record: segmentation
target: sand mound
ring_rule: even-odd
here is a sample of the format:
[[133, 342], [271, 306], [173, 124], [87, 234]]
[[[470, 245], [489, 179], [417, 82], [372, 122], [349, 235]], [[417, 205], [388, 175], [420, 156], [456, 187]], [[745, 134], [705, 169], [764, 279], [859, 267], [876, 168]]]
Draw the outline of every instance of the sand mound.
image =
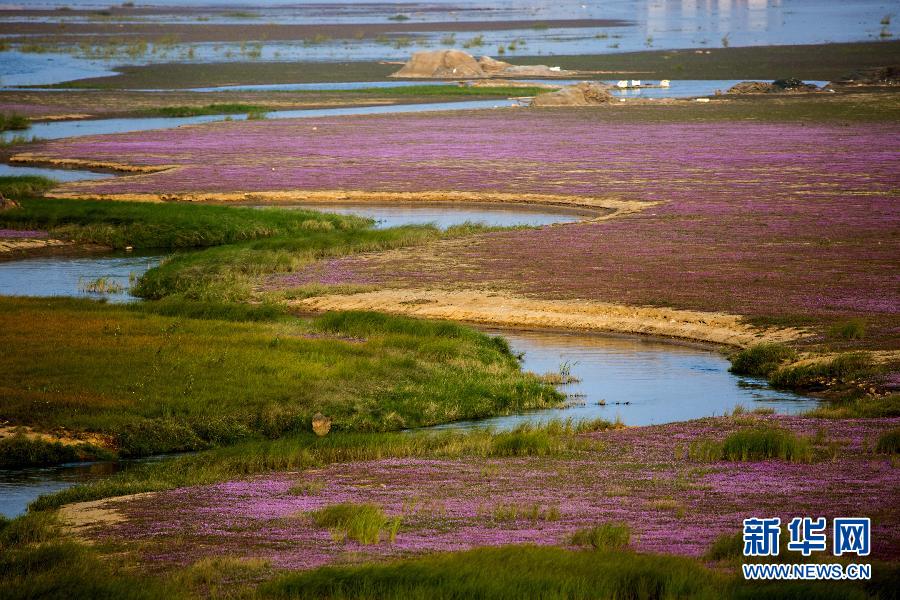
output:
[[812, 84], [808, 84], [798, 79], [780, 79], [770, 83], [753, 81], [745, 81], [737, 84], [730, 88], [726, 93], [739, 95], [748, 94], [778, 93], [806, 92], [819, 91], [818, 87]]
[[578, 84], [565, 87], [555, 92], [541, 94], [535, 97], [531, 105], [536, 107], [559, 106], [588, 106], [604, 104], [612, 102], [613, 98], [606, 86], [596, 83], [583, 82]]
[[484, 77], [485, 74], [478, 62], [470, 54], [457, 50], [440, 50], [436, 51], [415, 52], [410, 59], [400, 70], [390, 75], [391, 77], [414, 78], [457, 78]]
[[502, 77], [535, 77], [539, 78], [570, 77], [577, 75], [577, 71], [565, 71], [558, 68], [544, 65], [514, 65], [485, 56], [477, 60], [468, 53], [458, 50], [437, 50], [414, 53], [401, 69], [389, 77], [409, 78], [456, 79]]

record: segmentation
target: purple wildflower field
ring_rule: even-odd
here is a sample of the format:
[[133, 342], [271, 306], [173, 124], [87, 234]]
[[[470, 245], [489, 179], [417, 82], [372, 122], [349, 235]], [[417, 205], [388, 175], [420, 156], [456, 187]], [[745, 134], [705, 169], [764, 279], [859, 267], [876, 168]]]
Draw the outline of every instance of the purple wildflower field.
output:
[[55, 141], [36, 147], [39, 156], [177, 167], [162, 172], [62, 186], [59, 191], [89, 194], [148, 194], [283, 191], [333, 191], [531, 193], [620, 198], [661, 202], [639, 213], [612, 220], [492, 234], [381, 257], [352, 257], [317, 265], [273, 284], [282, 288], [312, 282], [420, 285], [502, 285], [526, 294], [641, 304], [663, 304], [752, 315], [871, 316], [878, 322], [871, 331], [900, 331], [900, 210], [898, 202], [900, 126], [889, 124], [831, 124], [728, 122], [651, 122], [616, 125], [594, 111], [506, 111], [221, 123], [159, 131]]
[[[280, 473], [246, 480], [180, 489], [113, 504], [126, 516], [122, 522], [102, 527], [89, 535], [132, 549], [144, 564], [164, 567], [189, 563], [207, 554], [268, 558], [278, 568], [305, 569], [338, 562], [518, 543], [565, 545], [576, 530], [609, 521], [624, 521], [632, 527], [632, 545], [635, 550], [702, 556], [719, 534], [739, 532], [742, 519], [750, 515], [782, 517], [870, 515], [873, 520], [873, 554], [886, 561], [900, 557], [900, 509], [895, 502], [900, 473], [888, 457], [871, 453], [879, 434], [900, 424], [900, 419], [827, 420], [793, 417], [745, 417], [713, 418], [654, 427], [621, 429], [586, 434], [597, 443], [574, 456], [484, 459], [389, 459], [336, 465], [302, 473]], [[717, 439], [747, 424], [748, 418], [780, 424], [799, 434], [823, 437], [837, 452], [810, 465], [780, 461], [699, 463], [688, 459], [684, 450], [695, 439]], [[330, 531], [316, 526], [308, 512], [345, 502], [378, 504], [388, 515], [403, 517], [397, 539], [369, 545], [333, 538]], [[503, 516], [503, 507], [536, 508], [537, 515]], [[291, 495], [290, 488], [300, 482], [315, 484], [307, 495]]]

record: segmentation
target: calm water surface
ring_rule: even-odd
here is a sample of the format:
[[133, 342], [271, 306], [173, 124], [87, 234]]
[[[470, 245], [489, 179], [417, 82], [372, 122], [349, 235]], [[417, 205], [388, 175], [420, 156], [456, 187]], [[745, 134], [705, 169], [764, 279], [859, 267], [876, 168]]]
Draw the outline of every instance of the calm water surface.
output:
[[819, 401], [792, 393], [773, 390], [760, 380], [735, 376], [728, 372], [729, 362], [720, 352], [638, 337], [617, 337], [575, 333], [494, 331], [509, 341], [514, 351], [524, 353], [523, 369], [539, 373], [558, 372], [563, 365], [581, 381], [559, 387], [575, 404], [569, 408], [535, 411], [523, 414], [443, 425], [438, 428], [466, 428], [491, 426], [506, 430], [524, 422], [538, 423], [554, 419], [619, 419], [627, 425], [647, 425], [668, 423], [731, 413], [738, 404], [747, 409], [770, 408], [779, 413], [794, 414], [815, 408]]
[[[90, 298], [104, 298], [111, 302], [128, 302], [136, 300], [128, 291], [136, 279], [150, 268], [160, 263], [161, 254], [131, 253], [105, 253], [101, 255], [67, 256], [42, 256], [9, 261], [0, 261], [0, 295], [11, 295], [45, 297], [60, 296]], [[125, 288], [121, 293], [96, 293], [83, 290], [85, 284], [103, 277]]]

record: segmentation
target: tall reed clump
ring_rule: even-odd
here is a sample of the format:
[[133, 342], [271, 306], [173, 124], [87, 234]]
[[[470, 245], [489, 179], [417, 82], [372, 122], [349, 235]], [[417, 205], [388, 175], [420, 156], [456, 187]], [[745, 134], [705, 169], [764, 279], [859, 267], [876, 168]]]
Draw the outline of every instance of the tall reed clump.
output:
[[754, 461], [770, 459], [777, 459], [802, 463], [811, 462], [814, 455], [810, 439], [800, 437], [785, 429], [768, 425], [760, 425], [755, 427], [740, 429], [729, 434], [723, 441], [703, 440], [693, 442], [689, 448], [689, 457], [693, 460], [709, 462], [721, 460], [732, 461]]
[[343, 503], [326, 507], [312, 513], [313, 520], [318, 527], [329, 528], [336, 540], [350, 539], [366, 545], [379, 543], [383, 533], [391, 543], [395, 541], [401, 522], [401, 517], [388, 517], [379, 506], [368, 504]]
[[794, 350], [784, 345], [775, 343], [760, 343], [740, 351], [732, 356], [730, 371], [735, 374], [757, 377], [767, 377], [787, 361], [795, 360], [798, 356]]

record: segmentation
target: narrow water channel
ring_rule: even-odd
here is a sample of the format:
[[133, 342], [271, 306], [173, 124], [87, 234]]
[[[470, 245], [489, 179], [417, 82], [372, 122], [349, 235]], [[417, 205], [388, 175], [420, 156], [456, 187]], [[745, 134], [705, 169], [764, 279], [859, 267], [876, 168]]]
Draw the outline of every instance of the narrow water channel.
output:
[[436, 428], [468, 429], [476, 427], [512, 428], [523, 423], [540, 423], [555, 419], [583, 420], [601, 418], [634, 426], [661, 424], [732, 413], [738, 405], [747, 410], [768, 409], [784, 414], [796, 414], [814, 408], [819, 403], [815, 399], [773, 389], [762, 380], [735, 376], [728, 371], [730, 363], [721, 352], [697, 346], [683, 345], [650, 338], [561, 332], [489, 330], [491, 334], [504, 336], [516, 353], [523, 353], [523, 369], [540, 374], [568, 371], [577, 380], [558, 388], [569, 396], [568, 407], [443, 425]]

